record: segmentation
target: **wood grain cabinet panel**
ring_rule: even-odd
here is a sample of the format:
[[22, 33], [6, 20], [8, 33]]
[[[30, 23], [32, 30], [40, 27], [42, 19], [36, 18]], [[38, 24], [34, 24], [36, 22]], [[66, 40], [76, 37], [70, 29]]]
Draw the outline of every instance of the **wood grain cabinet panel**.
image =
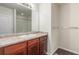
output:
[[47, 36], [42, 36], [44, 37], [40, 37], [40, 45], [39, 49], [40, 51], [40, 55], [45, 55], [47, 51]]
[[27, 45], [26, 42], [22, 42], [24, 43], [20, 43], [6, 47], [4, 49], [5, 55], [23, 55], [27, 54], [27, 50], [26, 49]]
[[0, 55], [1, 55], [5, 54], [2, 52], [4, 52], [3, 48], [0, 48]]
[[39, 55], [39, 39], [31, 39], [33, 40], [29, 40], [28, 43], [28, 55]]

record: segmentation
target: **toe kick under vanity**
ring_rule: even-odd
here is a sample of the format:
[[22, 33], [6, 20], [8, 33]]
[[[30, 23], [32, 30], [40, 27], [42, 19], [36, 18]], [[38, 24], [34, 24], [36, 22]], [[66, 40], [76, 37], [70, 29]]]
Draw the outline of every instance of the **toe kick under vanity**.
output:
[[37, 32], [39, 33], [35, 33], [24, 35], [26, 34], [16, 36], [8, 37], [4, 37], [0, 38], [0, 55], [45, 55], [47, 51], [47, 33], [43, 33]]

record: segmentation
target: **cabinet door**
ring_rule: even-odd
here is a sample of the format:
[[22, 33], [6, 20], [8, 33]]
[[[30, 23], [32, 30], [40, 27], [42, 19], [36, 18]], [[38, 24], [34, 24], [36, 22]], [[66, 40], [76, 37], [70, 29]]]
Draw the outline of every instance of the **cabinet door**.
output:
[[39, 55], [39, 39], [34, 39], [29, 41], [28, 42], [28, 55]]
[[24, 43], [20, 43], [6, 47], [4, 49], [5, 55], [23, 55], [27, 54], [26, 46], [27, 48], [26, 42], [22, 42]]
[[46, 54], [47, 50], [47, 36], [44, 36], [40, 38], [40, 55], [42, 55]]
[[4, 51], [3, 52], [3, 48], [0, 48], [0, 55], [3, 55]]

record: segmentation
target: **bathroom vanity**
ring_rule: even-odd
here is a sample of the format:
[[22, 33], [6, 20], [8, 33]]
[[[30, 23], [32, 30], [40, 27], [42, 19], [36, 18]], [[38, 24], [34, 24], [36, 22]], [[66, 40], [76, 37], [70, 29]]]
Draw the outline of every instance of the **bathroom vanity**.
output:
[[0, 55], [45, 55], [47, 51], [47, 33], [36, 33], [34, 34], [22, 35], [11, 37], [5, 37], [7, 38], [3, 37], [5, 38], [0, 38]]

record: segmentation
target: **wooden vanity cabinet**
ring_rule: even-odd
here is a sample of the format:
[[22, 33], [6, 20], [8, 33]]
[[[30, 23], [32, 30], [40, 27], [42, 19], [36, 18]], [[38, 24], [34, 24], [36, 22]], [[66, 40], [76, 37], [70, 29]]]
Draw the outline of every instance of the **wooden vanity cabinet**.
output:
[[2, 48], [0, 48], [0, 55], [45, 55], [47, 51], [47, 35], [45, 36], [40, 37], [33, 39], [27, 40], [27, 41], [15, 44], [10, 45]]
[[47, 51], [47, 36], [42, 36], [44, 37], [40, 37], [40, 44], [39, 49], [40, 51], [40, 55], [45, 55]]
[[20, 43], [8, 46], [4, 48], [4, 54], [7, 55], [26, 55], [27, 53], [27, 43], [25, 42], [21, 42], [23, 43]]
[[33, 39], [28, 41], [28, 55], [39, 55], [39, 38], [35, 39]]

